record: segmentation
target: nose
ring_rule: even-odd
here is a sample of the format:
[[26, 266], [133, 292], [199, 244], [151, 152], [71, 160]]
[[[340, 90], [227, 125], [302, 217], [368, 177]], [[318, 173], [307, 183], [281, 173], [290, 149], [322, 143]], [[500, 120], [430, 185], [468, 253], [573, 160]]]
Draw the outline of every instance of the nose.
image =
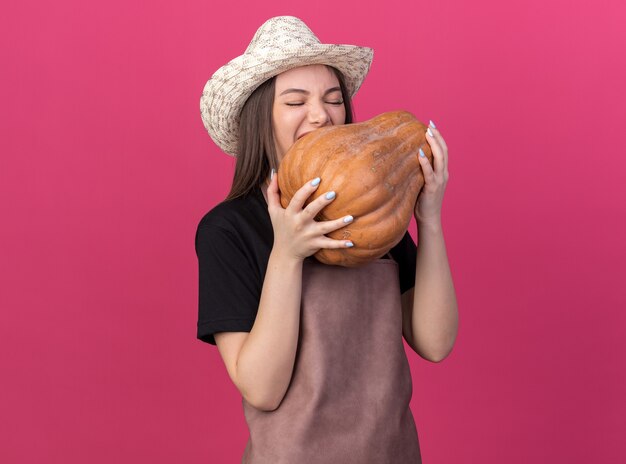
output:
[[319, 102], [312, 104], [309, 113], [309, 122], [312, 124], [318, 124], [322, 126], [327, 125], [330, 121], [330, 114], [326, 109], [323, 103]]

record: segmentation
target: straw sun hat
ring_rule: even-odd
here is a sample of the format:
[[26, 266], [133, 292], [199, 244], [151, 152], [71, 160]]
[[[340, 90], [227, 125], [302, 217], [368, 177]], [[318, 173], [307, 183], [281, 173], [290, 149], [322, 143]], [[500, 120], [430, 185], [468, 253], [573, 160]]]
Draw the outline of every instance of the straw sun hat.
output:
[[201, 115], [204, 126], [215, 143], [227, 154], [236, 156], [240, 115], [243, 105], [256, 88], [268, 79], [292, 68], [314, 64], [325, 64], [337, 68], [344, 76], [348, 93], [353, 97], [361, 85], [370, 68], [373, 57], [373, 49], [352, 45], [322, 44], [303, 21], [293, 16], [279, 16], [267, 20], [256, 32], [244, 54], [235, 58], [217, 70], [205, 85], [200, 100]]

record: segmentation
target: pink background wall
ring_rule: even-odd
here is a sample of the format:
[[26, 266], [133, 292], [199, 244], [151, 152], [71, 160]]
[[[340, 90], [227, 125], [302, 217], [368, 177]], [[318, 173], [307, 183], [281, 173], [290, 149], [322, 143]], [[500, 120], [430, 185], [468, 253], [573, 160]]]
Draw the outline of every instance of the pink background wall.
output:
[[193, 245], [195, 228], [201, 216], [226, 195], [234, 167], [231, 158], [221, 153], [203, 129], [198, 102], [204, 83], [219, 66], [243, 52], [257, 27], [270, 16], [292, 13], [306, 21], [324, 42], [369, 45], [376, 50], [371, 72], [354, 102], [358, 121], [392, 109], [408, 109], [423, 121], [434, 120], [450, 148], [450, 177], [443, 208], [444, 231], [459, 302], [460, 329], [454, 352], [441, 364], [432, 364], [409, 352], [414, 382], [412, 405], [425, 463], [609, 463], [626, 461], [624, 340], [626, 323], [626, 191], [623, 140], [626, 115], [625, 8], [616, 0], [597, 3], [576, 1], [382, 2], [379, 7], [358, 1], [317, 1], [294, 8], [285, 0], [256, 5], [241, 2], [112, 0], [98, 3], [66, 0], [59, 2], [9, 2], [0, 18], [1, 103], [0, 176], [0, 307], [0, 460], [7, 463], [222, 463], [239, 462], [247, 436], [240, 396], [228, 376], [216, 349], [195, 339], [197, 304], [197, 263]]

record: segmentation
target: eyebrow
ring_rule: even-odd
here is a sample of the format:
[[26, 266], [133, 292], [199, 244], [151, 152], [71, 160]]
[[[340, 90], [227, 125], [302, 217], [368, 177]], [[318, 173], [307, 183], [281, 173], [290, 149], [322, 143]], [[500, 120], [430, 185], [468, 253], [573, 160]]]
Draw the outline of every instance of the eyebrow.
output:
[[[289, 88], [282, 92], [279, 96], [281, 96], [290, 93], [298, 93], [308, 95], [311, 93], [308, 91], [303, 89]], [[342, 89], [339, 87], [334, 87], [325, 91], [324, 95], [337, 91], [339, 91]]]

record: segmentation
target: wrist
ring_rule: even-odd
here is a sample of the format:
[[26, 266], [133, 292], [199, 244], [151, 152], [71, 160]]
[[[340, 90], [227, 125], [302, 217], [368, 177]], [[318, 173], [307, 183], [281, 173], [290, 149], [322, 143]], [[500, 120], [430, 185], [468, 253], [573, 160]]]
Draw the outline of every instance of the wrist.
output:
[[441, 219], [439, 216], [438, 218], [427, 220], [416, 220], [418, 230], [427, 232], [436, 233], [442, 233], [442, 226]]
[[293, 269], [298, 267], [302, 265], [303, 259], [293, 255], [283, 250], [278, 247], [274, 247], [271, 251], [269, 259], [272, 263], [277, 265], [282, 268], [286, 268]]

